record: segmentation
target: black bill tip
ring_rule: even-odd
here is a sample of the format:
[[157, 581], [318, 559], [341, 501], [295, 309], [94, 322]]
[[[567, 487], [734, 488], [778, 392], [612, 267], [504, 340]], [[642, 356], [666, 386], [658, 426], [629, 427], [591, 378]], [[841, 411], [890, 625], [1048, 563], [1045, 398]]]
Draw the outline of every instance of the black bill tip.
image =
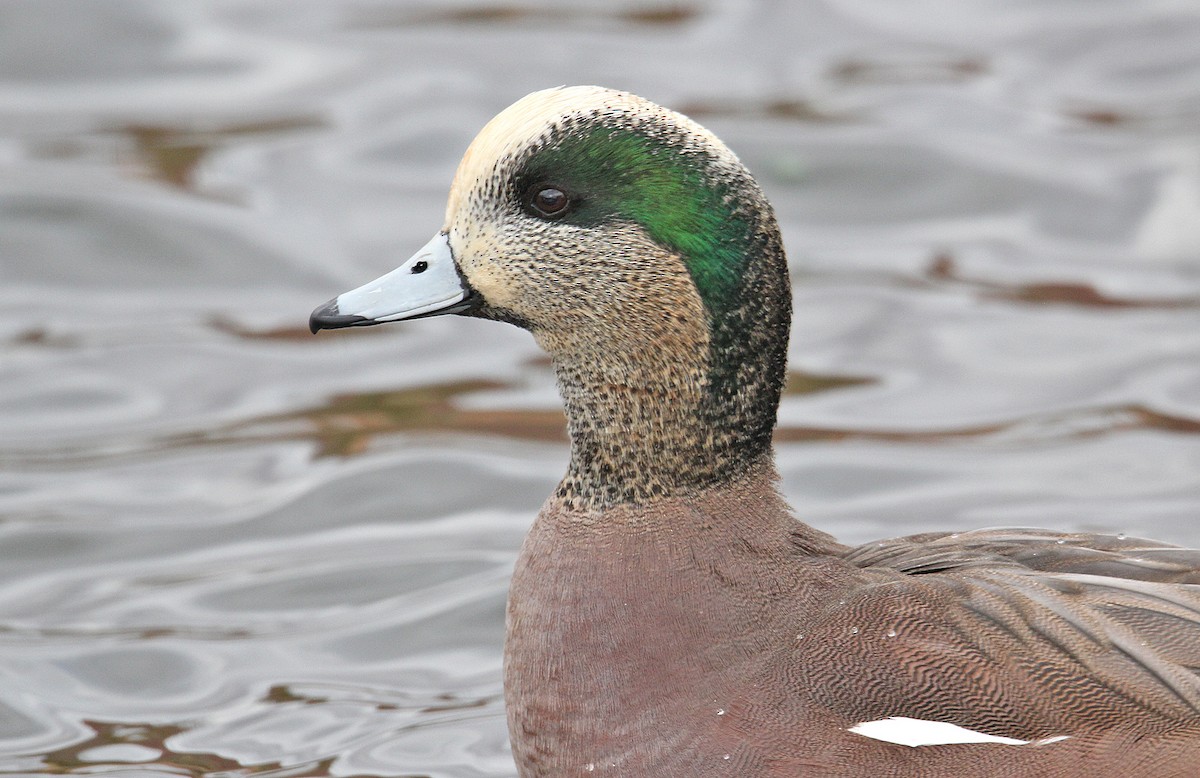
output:
[[345, 315], [339, 313], [337, 299], [336, 297], [313, 311], [309, 319], [309, 329], [315, 335], [320, 329], [333, 329], [374, 324], [374, 321], [358, 315]]

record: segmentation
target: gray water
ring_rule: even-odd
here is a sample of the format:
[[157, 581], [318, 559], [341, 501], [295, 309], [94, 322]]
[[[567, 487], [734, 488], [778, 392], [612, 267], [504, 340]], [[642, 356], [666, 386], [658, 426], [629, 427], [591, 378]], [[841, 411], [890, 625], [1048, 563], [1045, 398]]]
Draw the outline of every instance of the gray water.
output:
[[447, 187], [460, 153], [487, 118], [530, 90], [569, 82], [626, 88], [688, 113], [718, 133], [760, 177], [783, 222], [796, 287], [791, 382], [781, 414], [779, 457], [786, 492], [801, 517], [851, 542], [936, 529], [1010, 525], [1123, 532], [1200, 546], [1200, 6], [1190, 0], [979, 0], [514, 4], [299, 0], [225, 0], [218, 2], [7, 0], [0, 2], [0, 774], [510, 776], [499, 672], [506, 580], [523, 531], [564, 468], [567, 453], [551, 374], [528, 336], [512, 327], [452, 318], [309, 336], [305, 321], [312, 307], [397, 265], [439, 228]]

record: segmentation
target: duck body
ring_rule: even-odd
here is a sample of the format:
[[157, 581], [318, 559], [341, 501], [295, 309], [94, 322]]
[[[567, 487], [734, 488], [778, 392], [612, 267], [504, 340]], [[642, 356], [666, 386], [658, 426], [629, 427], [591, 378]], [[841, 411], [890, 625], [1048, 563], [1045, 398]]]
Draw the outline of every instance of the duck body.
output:
[[[745, 748], [746, 705], [796, 639], [796, 614], [819, 606], [838, 587], [843, 565], [828, 556], [811, 555], [802, 574], [795, 532], [801, 528], [773, 494], [765, 499], [754, 491], [760, 477], [707, 501], [670, 500], [661, 507], [675, 520], [699, 528], [693, 537], [681, 540], [667, 523], [645, 523], [637, 511], [617, 509], [586, 518], [550, 502], [538, 517], [522, 549], [510, 590], [504, 678], [515, 754], [523, 775], [562, 775], [581, 771], [638, 775], [746, 775], [747, 759], [759, 757]], [[788, 609], [772, 607], [774, 602], [788, 602]]]
[[[670, 501], [671, 522], [648, 524], [634, 511], [584, 518], [550, 503], [535, 522], [518, 560], [510, 592], [504, 680], [514, 754], [522, 776], [561, 776], [582, 772], [629, 776], [1002, 776], [1014, 778], [1182, 776], [1200, 775], [1200, 732], [1193, 707], [1163, 688], [1138, 701], [1139, 687], [1147, 686], [1148, 669], [1057, 613], [1067, 607], [1097, 625], [1108, 617], [1090, 610], [1154, 607], [1140, 582], [1123, 599], [1100, 590], [1055, 593], [1054, 584], [1089, 581], [1087, 574], [1061, 573], [1058, 580], [1004, 556], [1032, 554], [1050, 566], [1104, 568], [1124, 556], [1114, 549], [1088, 554], [1087, 537], [1030, 531], [966, 532], [952, 561], [934, 537], [848, 548], [796, 521], [773, 491], [773, 474], [766, 468], [718, 495]], [[855, 726], [896, 716], [955, 725], [1014, 741], [908, 746], [857, 734]], [[922, 572], [862, 560], [891, 552], [914, 562], [918, 548], [937, 570]], [[1142, 541], [1108, 538], [1098, 545], [1127, 544], [1129, 551], [1173, 551]], [[1176, 637], [1195, 656], [1197, 629], [1191, 624]], [[953, 621], [945, 615], [966, 603], [979, 608]], [[685, 523], [701, 528], [682, 542], [674, 527]], [[1095, 666], [1081, 675], [1077, 657], [1090, 653]], [[1031, 587], [1022, 597], [1005, 586]]]
[[552, 358], [573, 441], [567, 473], [536, 519], [518, 558], [508, 601], [504, 694], [514, 755], [520, 775], [949, 777], [1134, 778], [1200, 777], [1200, 553], [1148, 541], [1028, 530], [997, 530], [900, 538], [851, 549], [796, 519], [778, 492], [770, 439], [784, 379], [791, 299], [782, 244], [772, 210], [748, 171], [716, 137], [686, 118], [629, 94], [579, 86], [532, 94], [495, 117], [473, 142], [456, 173], [442, 230], [394, 272], [334, 299], [312, 314], [313, 331], [453, 312], [508, 322], [528, 329]]

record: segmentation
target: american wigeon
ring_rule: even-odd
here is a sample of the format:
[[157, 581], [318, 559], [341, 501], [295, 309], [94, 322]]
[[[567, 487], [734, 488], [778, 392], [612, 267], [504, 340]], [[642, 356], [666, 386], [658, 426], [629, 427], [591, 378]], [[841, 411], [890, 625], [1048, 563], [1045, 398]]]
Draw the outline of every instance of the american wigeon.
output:
[[777, 490], [771, 438], [784, 375], [791, 302], [786, 263], [773, 211], [749, 172], [716, 137], [687, 118], [629, 94], [587, 86], [538, 91], [493, 118], [469, 147], [454, 179], [443, 226], [431, 241], [398, 269], [315, 310], [312, 331], [453, 313], [511, 322], [528, 330], [551, 356], [568, 418], [572, 455], [567, 473], [538, 516], [522, 548], [509, 592], [504, 693], [513, 749], [521, 776], [887, 776], [1200, 777], [1200, 553], [1144, 540], [1026, 530], [981, 531], [902, 538], [851, 548], [796, 520]]

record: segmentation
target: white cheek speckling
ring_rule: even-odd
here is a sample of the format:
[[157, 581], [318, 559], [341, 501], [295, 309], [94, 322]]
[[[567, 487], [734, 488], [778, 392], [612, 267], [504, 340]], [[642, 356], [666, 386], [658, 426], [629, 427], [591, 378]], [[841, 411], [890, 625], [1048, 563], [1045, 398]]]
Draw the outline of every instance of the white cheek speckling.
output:
[[1020, 746], [1041, 746], [1065, 740], [1071, 736], [1059, 736], [1030, 741], [981, 733], [948, 723], [896, 716], [875, 721], [859, 723], [847, 731], [880, 741], [912, 747], [959, 744], [986, 743]]

